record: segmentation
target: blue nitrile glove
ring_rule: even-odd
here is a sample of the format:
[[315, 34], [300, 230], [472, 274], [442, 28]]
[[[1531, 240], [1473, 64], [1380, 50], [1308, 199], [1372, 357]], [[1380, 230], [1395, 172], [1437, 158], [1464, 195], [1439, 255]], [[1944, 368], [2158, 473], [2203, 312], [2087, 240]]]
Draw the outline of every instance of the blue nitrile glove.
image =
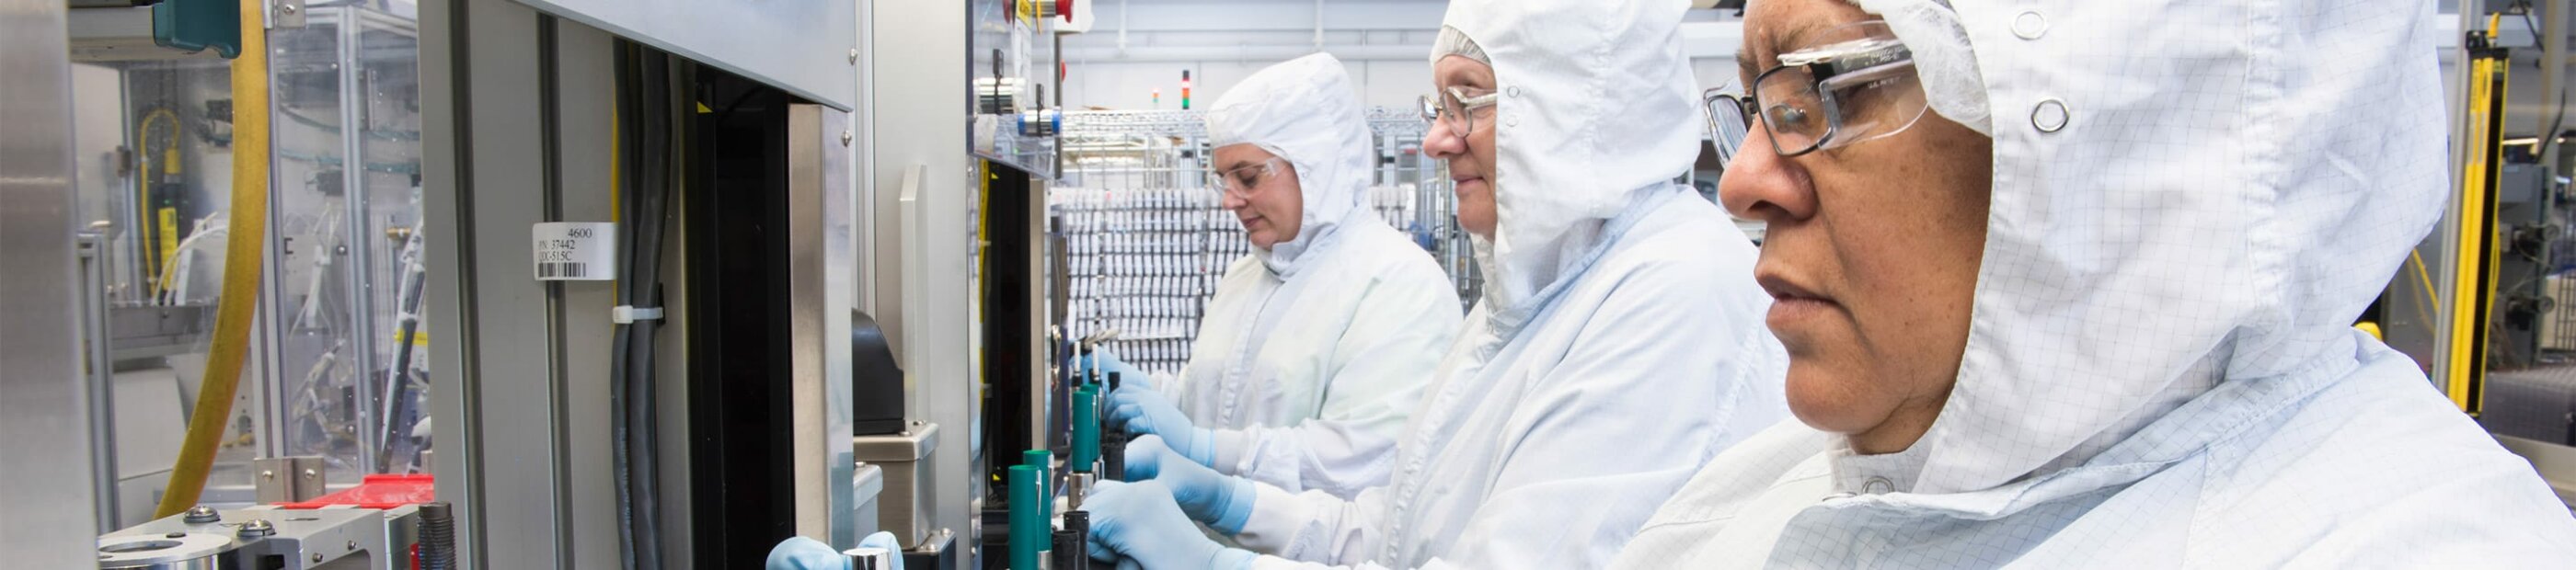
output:
[[1150, 434], [1160, 436], [1171, 450], [1203, 466], [1213, 465], [1214, 459], [1214, 438], [1207, 429], [1199, 428], [1165, 396], [1152, 388], [1149, 383], [1125, 382], [1123, 386], [1110, 394], [1110, 421], [1130, 434]]
[[[800, 536], [787, 539], [779, 544], [769, 553], [764, 566], [765, 570], [847, 570], [849, 566], [848, 557], [823, 542]], [[876, 532], [862, 539], [859, 546], [885, 549], [894, 554], [890, 570], [902, 570], [902, 548], [894, 536], [887, 532]]]
[[1164, 484], [1187, 515], [1227, 535], [1237, 534], [1248, 519], [1257, 494], [1252, 480], [1224, 475], [1208, 467], [1186, 460], [1165, 446], [1159, 436], [1147, 435], [1129, 443], [1125, 453], [1126, 475], [1129, 481], [1153, 480]]
[[1109, 373], [1119, 373], [1122, 386], [1147, 381], [1146, 373], [1119, 359], [1114, 353], [1102, 348], [1094, 348], [1092, 352], [1077, 356], [1072, 363], [1073, 370], [1089, 372], [1077, 374], [1077, 378], [1083, 378], [1097, 381], [1107, 385]]
[[1157, 482], [1149, 481], [1138, 483], [1101, 482], [1082, 505], [1090, 516], [1089, 553], [1096, 560], [1115, 560], [1122, 555], [1143, 569], [1198, 568], [1233, 570], [1248, 568], [1257, 555], [1249, 551], [1225, 548], [1205, 536], [1179, 508], [1167, 487]]

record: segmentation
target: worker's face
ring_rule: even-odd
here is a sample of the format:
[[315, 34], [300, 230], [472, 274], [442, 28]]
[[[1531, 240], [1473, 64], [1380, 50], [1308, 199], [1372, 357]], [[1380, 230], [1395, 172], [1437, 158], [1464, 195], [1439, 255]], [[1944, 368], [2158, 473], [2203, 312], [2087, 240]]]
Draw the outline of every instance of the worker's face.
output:
[[1273, 160], [1275, 155], [1253, 144], [1245, 143], [1218, 147], [1213, 154], [1215, 167], [1225, 180], [1225, 187], [1221, 189], [1221, 205], [1235, 215], [1253, 245], [1266, 250], [1277, 244], [1294, 240], [1299, 233], [1302, 219], [1302, 194], [1294, 168], [1287, 160]]
[[[1811, 427], [1849, 435], [1856, 451], [1872, 454], [1903, 451], [1927, 430], [1951, 391], [1963, 354], [1986, 229], [1991, 177], [1991, 139], [1934, 114], [1895, 136], [1789, 158], [1776, 154], [1759, 122], [1720, 181], [1721, 202], [1735, 215], [1768, 222], [1755, 278], [1776, 298], [1766, 322], [1790, 353], [1787, 398], [1795, 414]], [[1746, 16], [1743, 84], [1777, 63], [1776, 56], [1803, 35], [1871, 17], [1841, 0], [1773, 0], [1754, 3]]]
[[[1434, 121], [1422, 145], [1426, 153], [1446, 162], [1458, 203], [1457, 218], [1462, 228], [1475, 235], [1492, 239], [1497, 223], [1497, 207], [1492, 177], [1495, 152], [1495, 107], [1489, 107], [1469, 112], [1470, 134], [1461, 137], [1446, 126], [1447, 121]], [[1492, 68], [1488, 65], [1463, 56], [1450, 55], [1437, 61], [1434, 68], [1435, 92], [1444, 92], [1451, 86], [1463, 87], [1472, 92], [1492, 92], [1496, 87]]]

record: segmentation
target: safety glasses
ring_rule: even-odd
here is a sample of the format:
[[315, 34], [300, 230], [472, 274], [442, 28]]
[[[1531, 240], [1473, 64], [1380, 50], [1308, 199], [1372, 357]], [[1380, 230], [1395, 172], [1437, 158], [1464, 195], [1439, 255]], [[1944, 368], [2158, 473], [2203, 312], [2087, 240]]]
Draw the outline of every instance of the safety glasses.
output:
[[1482, 90], [1470, 90], [1463, 87], [1453, 86], [1419, 98], [1420, 112], [1426, 121], [1441, 124], [1457, 135], [1463, 137], [1471, 133], [1473, 127], [1472, 112], [1495, 105], [1499, 95], [1494, 92]]
[[1731, 92], [1728, 88], [1722, 87], [1705, 90], [1702, 95], [1703, 106], [1706, 110], [1707, 127], [1720, 171], [1728, 167], [1749, 132], [1751, 116], [1747, 113], [1742, 98]]
[[[1795, 157], [1818, 150], [1842, 147], [1899, 134], [1914, 125], [1928, 110], [1928, 102], [1914, 68], [1912, 54], [1880, 20], [1842, 25], [1819, 33], [1778, 56], [1779, 65], [1757, 75], [1746, 98], [1714, 93], [1704, 94], [1703, 102], [1711, 116], [1712, 136], [1723, 136], [1719, 115], [1734, 115], [1735, 123], [1748, 128], [1758, 120], [1778, 155]], [[1717, 138], [1719, 144], [1733, 147], [1726, 138]], [[1745, 135], [1737, 134], [1733, 144], [1740, 144]]]
[[1243, 165], [1229, 170], [1217, 171], [1209, 173], [1209, 187], [1218, 189], [1237, 198], [1247, 198], [1264, 183], [1277, 174], [1276, 165], [1282, 162], [1282, 158], [1275, 157], [1256, 163]]

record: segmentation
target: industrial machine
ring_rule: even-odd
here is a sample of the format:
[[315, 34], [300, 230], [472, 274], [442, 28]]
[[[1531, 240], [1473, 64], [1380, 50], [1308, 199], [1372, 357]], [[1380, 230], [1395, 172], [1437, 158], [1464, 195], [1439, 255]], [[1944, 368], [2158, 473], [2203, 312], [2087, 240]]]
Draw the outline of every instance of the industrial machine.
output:
[[[98, 566], [103, 569], [225, 568], [271, 568], [296, 570], [438, 568], [454, 568], [454, 522], [451, 504], [431, 500], [428, 476], [377, 475], [348, 490], [324, 496], [232, 509], [198, 506], [177, 514], [101, 535], [98, 541]], [[271, 481], [290, 481], [296, 477], [278, 477]], [[272, 483], [292, 488], [295, 483]]]
[[[55, 1], [5, 10], [53, 32], [10, 36], [11, 63], [76, 96], [12, 98], [13, 122], [22, 103], [64, 104], [62, 132], [12, 129], [11, 144], [59, 145], [73, 161], [65, 209], [31, 209], [13, 228], [80, 227], [69, 323], [17, 330], [74, 330], [77, 393], [28, 398], [10, 381], [14, 435], [50, 443], [79, 442], [79, 492], [24, 496], [29, 512], [79, 511], [81, 539], [27, 532], [7, 542], [13, 554], [76, 547], [77, 558], [30, 557], [40, 567], [403, 568], [419, 563], [409, 545], [432, 544], [432, 567], [738, 566], [797, 534], [848, 544], [878, 526], [875, 497], [893, 476], [853, 458], [852, 409], [853, 375], [854, 329], [878, 335], [867, 374], [900, 374], [866, 313], [901, 313], [899, 297], [863, 287], [859, 259], [868, 240], [855, 216], [896, 207], [858, 205], [857, 174], [860, 97], [862, 2], [726, 11], [691, 2], [172, 0], [145, 3]], [[304, 505], [377, 487], [376, 477], [418, 477], [399, 500]], [[9, 486], [62, 476], [22, 468], [58, 454], [13, 448]], [[893, 432], [935, 433], [937, 422], [896, 417]], [[965, 361], [961, 347], [922, 341], [904, 348], [941, 347], [941, 361]], [[942, 128], [964, 146], [962, 113]], [[965, 63], [939, 68], [962, 87]], [[941, 28], [962, 43], [962, 21]]]
[[[259, 490], [280, 482], [304, 483], [293, 500], [358, 486], [367, 475], [421, 473], [429, 451], [424, 411], [431, 377], [419, 312], [427, 273], [420, 227], [421, 142], [416, 30], [408, 10], [383, 1], [297, 4], [253, 13], [264, 33], [242, 36], [240, 3], [175, 0], [148, 6], [85, 6], [65, 14], [66, 46], [52, 51], [68, 63], [76, 206], [59, 220], [80, 227], [77, 284], [83, 389], [87, 402], [95, 529], [102, 533], [168, 519], [193, 506], [247, 507], [266, 501]], [[298, 476], [259, 476], [287, 472], [266, 463], [299, 461]], [[236, 64], [246, 50], [259, 61]]]
[[[57, 245], [70, 288], [9, 279], [9, 323], [26, 330], [82, 330], [75, 340], [7, 343], [29, 380], [0, 379], [0, 421], [26, 441], [89, 441], [75, 450], [8, 446], [6, 506], [29, 512], [81, 511], [73, 532], [8, 523], [0, 543], [33, 567], [430, 568], [752, 567], [786, 537], [813, 537], [868, 561], [901, 556], [912, 569], [1034, 568], [1033, 553], [1054, 552], [1056, 568], [1084, 567], [1082, 490], [1119, 473], [1124, 437], [1103, 432], [1101, 401], [1122, 379], [1067, 368], [1074, 356], [1097, 347], [1185, 354], [1196, 313], [1173, 310], [1160, 328], [1118, 323], [1088, 253], [1104, 227], [1075, 219], [1129, 204], [1079, 200], [1103, 176], [1068, 165], [1117, 128], [1063, 110], [1058, 36], [1084, 29], [1086, 3], [973, 0], [960, 5], [882, 0], [794, 3], [736, 0], [170, 0], [139, 8], [118, 1], [0, 0], [6, 72], [56, 78], [69, 98], [3, 85], [12, 125], [67, 116], [59, 132], [12, 128], [1, 187], [14, 205], [0, 251], [39, 270]], [[1380, 210], [1461, 275], [1474, 275], [1436, 162], [1420, 155], [1416, 112], [1379, 111]], [[1218, 265], [1240, 254], [1223, 225], [1204, 225], [1201, 260]], [[1166, 163], [1170, 195], [1205, 179], [1195, 164]], [[863, 552], [857, 541], [878, 530], [896, 535], [900, 552]], [[89, 229], [73, 242], [22, 228]], [[1203, 140], [1153, 152], [1203, 157]], [[17, 161], [59, 147], [65, 165]], [[1208, 218], [1200, 203], [1167, 214]], [[1197, 129], [1197, 115], [1157, 118]]]

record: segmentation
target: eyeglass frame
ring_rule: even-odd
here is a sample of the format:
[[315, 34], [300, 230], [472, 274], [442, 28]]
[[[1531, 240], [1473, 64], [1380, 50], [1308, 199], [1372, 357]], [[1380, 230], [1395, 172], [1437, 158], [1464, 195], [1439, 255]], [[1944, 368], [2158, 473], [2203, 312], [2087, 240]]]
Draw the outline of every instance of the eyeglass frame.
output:
[[1461, 128], [1455, 129], [1460, 137], [1473, 134], [1474, 111], [1496, 105], [1501, 94], [1497, 91], [1473, 97], [1464, 96], [1465, 86], [1452, 86], [1418, 97], [1421, 107], [1421, 114], [1426, 121], [1436, 124], [1442, 123], [1442, 116], [1449, 114], [1448, 103], [1457, 102], [1456, 114], [1460, 116]]
[[[1741, 115], [1748, 135], [1758, 116], [1767, 139], [1777, 154], [1784, 157], [1797, 157], [1830, 147], [1838, 147], [1899, 133], [1911, 126], [1912, 122], [1885, 133], [1844, 144], [1835, 144], [1844, 127], [1844, 112], [1837, 91], [1864, 87], [1846, 87], [1850, 84], [1889, 80], [1895, 73], [1912, 71], [1914, 65], [1910, 49], [1892, 38], [1886, 38], [1884, 43], [1855, 53], [1847, 52], [1791, 58], [1843, 44], [1867, 42], [1873, 38], [1855, 40], [1798, 50], [1779, 56], [1782, 64], [1763, 71], [1750, 82], [1742, 96], [1733, 100]], [[1803, 148], [1791, 152], [1777, 140], [1779, 129], [1769, 114], [1761, 112], [1760, 86], [1777, 73], [1793, 69], [1806, 69], [1811, 77], [1810, 90], [1814, 91], [1827, 121], [1826, 130]], [[1712, 105], [1723, 96], [1704, 95], [1703, 106]], [[1928, 112], [1928, 108], [1916, 111], [1915, 121]], [[1711, 116], [1713, 133], [1716, 124]]]
[[[1258, 162], [1247, 164], [1224, 170], [1213, 170], [1209, 172], [1210, 184], [1223, 194], [1245, 199], [1249, 199], [1260, 184], [1280, 174], [1276, 164], [1288, 162], [1283, 157], [1273, 156]], [[1260, 168], [1263, 178], [1253, 186], [1247, 187], [1237, 190], [1232, 174], [1255, 168]]]
[[[1752, 117], [1746, 110], [1744, 99], [1726, 86], [1704, 90], [1702, 94], [1702, 103], [1708, 130], [1721, 172], [1728, 167], [1750, 132]], [[1735, 113], [1721, 113], [1718, 106], [1721, 100]], [[1725, 116], [1737, 117], [1732, 126], [1722, 122]]]

